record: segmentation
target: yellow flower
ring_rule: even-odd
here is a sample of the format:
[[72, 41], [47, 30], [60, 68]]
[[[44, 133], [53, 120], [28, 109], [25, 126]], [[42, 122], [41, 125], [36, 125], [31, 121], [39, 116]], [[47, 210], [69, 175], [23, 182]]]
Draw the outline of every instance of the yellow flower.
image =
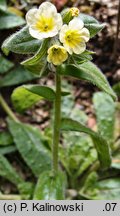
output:
[[74, 7], [70, 8], [70, 11], [72, 15], [72, 17], [77, 17], [78, 16], [80, 12], [78, 8]]
[[26, 20], [29, 27], [29, 31], [32, 36], [32, 37], [42, 40], [40, 39], [52, 37], [58, 34], [58, 31], [61, 29], [62, 25], [62, 18], [60, 14], [56, 12], [58, 11], [57, 10], [55, 6], [49, 2], [43, 2], [38, 9], [35, 9], [35, 8], [28, 11], [26, 15]]
[[90, 38], [90, 34], [87, 28], [84, 27], [84, 23], [83, 22], [80, 18], [76, 17], [68, 23], [70, 24], [68, 25], [63, 25], [60, 32], [60, 40], [63, 44], [65, 48], [69, 53], [70, 54], [74, 53], [79, 54], [85, 51], [86, 47], [86, 43], [89, 39]]
[[49, 63], [53, 63], [55, 65], [59, 65], [63, 63], [63, 62], [67, 60], [68, 56], [66, 49], [62, 46], [58, 45], [55, 45], [51, 46], [48, 50], [48, 55], [47, 60]]

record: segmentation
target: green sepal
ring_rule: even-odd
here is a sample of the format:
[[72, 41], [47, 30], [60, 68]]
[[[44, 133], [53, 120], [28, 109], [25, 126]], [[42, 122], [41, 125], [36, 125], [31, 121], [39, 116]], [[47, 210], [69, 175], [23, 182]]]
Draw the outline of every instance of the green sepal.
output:
[[43, 41], [39, 49], [36, 54], [32, 57], [20, 63], [23, 65], [33, 73], [38, 75], [39, 73], [40, 77], [44, 72], [46, 69], [47, 71], [47, 62], [46, 60], [47, 56], [48, 44], [49, 40], [47, 39], [43, 40]]

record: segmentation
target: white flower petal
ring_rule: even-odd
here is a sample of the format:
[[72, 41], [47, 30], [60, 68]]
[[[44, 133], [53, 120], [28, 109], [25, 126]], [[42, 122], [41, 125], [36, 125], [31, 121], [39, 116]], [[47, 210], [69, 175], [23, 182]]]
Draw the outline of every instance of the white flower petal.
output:
[[35, 24], [36, 20], [37, 20], [35, 16], [36, 13], [37, 15], [38, 9], [34, 8], [35, 9], [31, 9], [27, 12], [26, 16], [26, 20], [28, 25], [32, 25]]
[[40, 40], [43, 39], [42, 35], [39, 31], [34, 29], [30, 27], [29, 30], [30, 35], [35, 38]]
[[56, 14], [57, 13], [57, 9], [56, 8], [52, 3], [49, 2], [45, 2], [40, 5], [38, 11], [39, 9], [39, 14], [42, 15], [40, 14], [44, 14], [44, 16], [48, 16], [51, 15], [49, 16]]
[[60, 41], [63, 43], [64, 41], [65, 32], [68, 30], [68, 26], [65, 24], [64, 24], [61, 29], [59, 36]]
[[88, 42], [90, 38], [90, 34], [88, 29], [86, 28], [84, 28], [80, 30], [80, 34], [81, 38], [83, 38], [85, 42]]
[[58, 15], [54, 16], [54, 18], [56, 22], [57, 29], [60, 30], [62, 26], [63, 23], [62, 18], [60, 14], [56, 14]]
[[52, 37], [58, 34], [58, 31], [61, 29], [62, 25], [63, 24], [61, 15], [58, 13], [56, 8], [52, 3], [48, 2], [45, 2], [40, 5], [39, 9], [32, 9], [29, 11], [28, 12], [26, 16], [26, 19], [29, 26], [29, 31], [32, 36], [33, 37], [39, 39], [47, 38]]
[[64, 46], [67, 51], [70, 55], [72, 55], [73, 51], [71, 47], [65, 44], [64, 45]]
[[39, 31], [32, 28], [29, 28], [29, 33], [30, 31], [31, 36], [37, 39], [42, 40], [43, 38], [47, 38], [55, 36], [58, 32], [57, 28], [56, 30], [55, 28], [54, 31], [50, 32], [47, 33], [46, 31], [46, 33], [42, 32]]
[[70, 21], [69, 25], [69, 29], [73, 29], [80, 30], [84, 27], [84, 23], [83, 22], [80, 18], [76, 17], [74, 19]]
[[73, 48], [73, 52], [76, 54], [80, 54], [85, 51], [86, 47], [86, 45], [83, 41], [83, 43], [80, 43], [79, 46], [77, 46]]

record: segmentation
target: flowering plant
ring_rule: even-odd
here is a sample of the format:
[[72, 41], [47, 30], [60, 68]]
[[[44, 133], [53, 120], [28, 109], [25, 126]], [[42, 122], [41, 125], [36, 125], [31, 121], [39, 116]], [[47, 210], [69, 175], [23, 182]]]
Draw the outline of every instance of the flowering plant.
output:
[[[41, 155], [36, 155], [34, 156], [43, 158], [42, 162], [37, 166], [44, 171], [40, 176], [37, 186], [34, 198], [37, 199], [63, 199], [64, 195], [65, 179], [63, 173], [58, 171], [61, 169], [58, 167], [59, 163], [58, 152], [59, 154], [59, 144], [61, 131], [75, 131], [87, 133], [91, 136], [96, 149], [101, 167], [106, 168], [110, 166], [111, 162], [109, 147], [106, 139], [97, 133], [91, 130], [81, 123], [69, 118], [62, 118], [61, 111], [61, 97], [66, 96], [68, 92], [63, 91], [61, 87], [62, 80], [62, 76], [71, 76], [75, 78], [87, 81], [94, 84], [111, 96], [115, 100], [116, 96], [102, 72], [91, 61], [93, 52], [86, 49], [86, 43], [101, 30], [103, 29], [104, 25], [99, 23], [96, 19], [88, 15], [80, 13], [77, 8], [69, 8], [64, 10], [60, 13], [58, 13], [54, 5], [49, 2], [46, 2], [41, 4], [39, 8], [34, 8], [29, 10], [26, 15], [26, 19], [27, 25], [17, 32], [5, 40], [2, 46], [3, 52], [8, 55], [10, 51], [21, 54], [33, 55], [20, 63], [23, 65], [31, 72], [40, 78], [47, 75], [51, 71], [55, 74], [56, 91], [46, 86], [34, 85], [25, 85], [21, 87], [30, 93], [28, 94], [33, 94], [54, 102], [54, 113], [53, 132], [52, 155], [50, 157], [48, 151], [41, 151]], [[13, 124], [9, 119], [9, 126], [14, 134]], [[19, 122], [14, 117], [14, 122], [21, 127]], [[20, 87], [14, 91], [13, 95], [20, 90]], [[28, 127], [23, 129], [28, 133]], [[19, 136], [20, 129], [16, 132]], [[34, 157], [31, 165], [33, 167]]]

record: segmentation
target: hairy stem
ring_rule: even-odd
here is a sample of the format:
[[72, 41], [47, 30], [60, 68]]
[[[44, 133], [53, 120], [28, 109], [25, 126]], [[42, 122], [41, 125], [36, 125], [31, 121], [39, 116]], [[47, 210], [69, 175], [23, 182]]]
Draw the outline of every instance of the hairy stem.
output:
[[17, 122], [18, 122], [18, 120], [10, 108], [7, 104], [5, 100], [4, 99], [0, 93], [0, 103], [3, 108], [10, 118]]
[[59, 144], [60, 132], [60, 128], [61, 112], [61, 79], [60, 75], [56, 72], [56, 96], [54, 104], [54, 119], [53, 134], [53, 150], [52, 148], [53, 152], [53, 172], [56, 173], [58, 169], [58, 152]]

